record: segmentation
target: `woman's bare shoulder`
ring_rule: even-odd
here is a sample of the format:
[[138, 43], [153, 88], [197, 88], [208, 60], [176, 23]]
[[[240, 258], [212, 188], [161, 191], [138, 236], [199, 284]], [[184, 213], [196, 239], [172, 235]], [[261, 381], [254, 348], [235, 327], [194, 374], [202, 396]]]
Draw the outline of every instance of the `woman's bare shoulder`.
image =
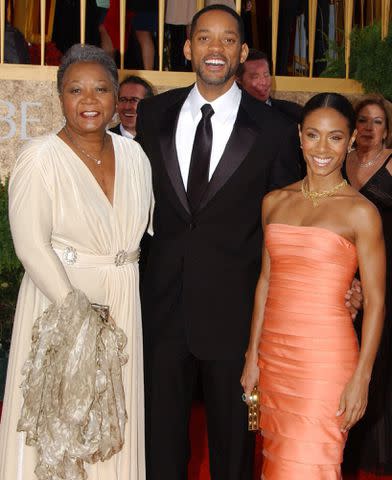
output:
[[272, 191], [267, 194], [264, 198], [264, 202], [268, 204], [280, 201], [290, 196], [294, 193], [299, 193], [297, 192], [301, 190], [301, 185], [302, 181], [299, 181], [284, 187]]
[[377, 208], [372, 202], [359, 192], [352, 187], [351, 186], [349, 191], [350, 207], [350, 212], [349, 216], [354, 226], [358, 229], [365, 227], [366, 228], [371, 228], [372, 225], [377, 225], [381, 223], [381, 218], [379, 212]]
[[296, 182], [285, 187], [271, 191], [266, 195], [264, 196], [262, 208], [265, 215], [272, 211], [277, 205], [282, 206], [285, 201], [289, 201], [293, 195], [297, 194], [301, 189], [301, 182]]

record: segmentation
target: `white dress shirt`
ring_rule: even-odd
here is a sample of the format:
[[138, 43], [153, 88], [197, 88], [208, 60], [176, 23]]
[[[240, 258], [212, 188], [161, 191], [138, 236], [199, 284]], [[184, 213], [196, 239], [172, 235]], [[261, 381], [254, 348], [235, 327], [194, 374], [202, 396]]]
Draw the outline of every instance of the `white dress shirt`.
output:
[[121, 123], [120, 124], [119, 128], [120, 128], [121, 135], [127, 138], [134, 139], [134, 135], [132, 135], [129, 131], [125, 129]]
[[209, 102], [203, 98], [198, 89], [196, 84], [190, 92], [181, 109], [177, 126], [176, 135], [176, 146], [178, 159], [183, 182], [186, 190], [190, 165], [192, 149], [197, 126], [202, 117], [200, 108], [206, 103], [210, 103], [214, 111], [211, 121], [213, 134], [213, 138], [210, 162], [209, 175], [210, 180], [221, 158], [234, 126], [235, 121], [237, 116], [242, 94], [235, 81], [231, 88], [224, 94], [212, 102]]

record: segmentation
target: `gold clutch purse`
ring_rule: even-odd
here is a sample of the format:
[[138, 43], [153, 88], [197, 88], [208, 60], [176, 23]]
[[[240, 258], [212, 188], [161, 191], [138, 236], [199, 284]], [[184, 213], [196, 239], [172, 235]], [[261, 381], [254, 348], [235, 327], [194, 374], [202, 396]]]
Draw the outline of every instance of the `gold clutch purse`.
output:
[[260, 411], [260, 393], [255, 386], [251, 393], [249, 398], [248, 409], [248, 431], [259, 431]]

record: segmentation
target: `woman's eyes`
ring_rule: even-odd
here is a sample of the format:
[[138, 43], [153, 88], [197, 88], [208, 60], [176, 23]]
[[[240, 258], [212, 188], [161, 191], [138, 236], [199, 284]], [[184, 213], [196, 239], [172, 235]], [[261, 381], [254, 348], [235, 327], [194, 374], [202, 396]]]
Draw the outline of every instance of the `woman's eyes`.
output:
[[311, 139], [313, 139], [317, 138], [317, 135], [314, 133], [309, 132], [308, 134], [307, 132], [307, 137]]
[[[95, 90], [99, 93], [107, 93], [109, 90], [109, 88], [105, 86], [100, 86], [95, 88]], [[80, 94], [82, 91], [83, 90], [79, 87], [74, 87], [69, 90], [71, 94]]]

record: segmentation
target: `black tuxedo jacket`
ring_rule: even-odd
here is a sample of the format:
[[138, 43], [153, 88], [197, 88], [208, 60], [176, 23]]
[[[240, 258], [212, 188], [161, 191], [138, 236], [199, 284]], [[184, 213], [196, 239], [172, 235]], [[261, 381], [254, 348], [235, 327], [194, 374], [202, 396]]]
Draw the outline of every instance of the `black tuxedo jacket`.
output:
[[271, 98], [271, 106], [277, 109], [291, 120], [298, 124], [300, 123], [302, 111], [302, 106], [294, 102], [283, 100]]
[[122, 136], [122, 134], [120, 128], [120, 123], [118, 124], [114, 127], [109, 129], [110, 131], [119, 135]]
[[[200, 359], [220, 359], [237, 357], [245, 352], [248, 341], [254, 293], [260, 269], [262, 237], [260, 206], [263, 196], [272, 189], [289, 184], [299, 178], [297, 133], [295, 126], [279, 113], [243, 92], [237, 118], [233, 130], [220, 161], [211, 179], [198, 211], [191, 215], [176, 153], [175, 136], [179, 112], [192, 87], [170, 91], [142, 101], [138, 106], [137, 137], [151, 162], [155, 203], [153, 220], [154, 236], [151, 243], [142, 290], [143, 326], [147, 343], [163, 335], [182, 335], [192, 353]], [[179, 310], [182, 318], [176, 323]]]

